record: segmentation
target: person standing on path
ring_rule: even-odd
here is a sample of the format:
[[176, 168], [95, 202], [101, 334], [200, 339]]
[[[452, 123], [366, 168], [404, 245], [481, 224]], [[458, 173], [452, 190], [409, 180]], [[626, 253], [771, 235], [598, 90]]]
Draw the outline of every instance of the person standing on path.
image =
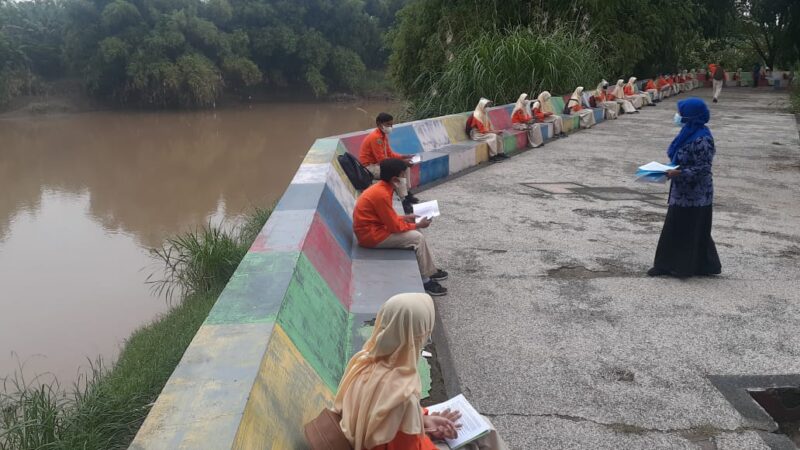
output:
[[380, 180], [380, 163], [384, 160], [390, 158], [395, 158], [404, 161], [407, 167], [405, 172], [405, 176], [401, 178], [395, 190], [401, 200], [405, 212], [410, 213], [412, 209], [412, 205], [420, 201], [408, 190], [408, 183], [411, 177], [410, 172], [411, 160], [414, 155], [402, 155], [394, 152], [391, 147], [389, 141], [389, 135], [392, 131], [393, 127], [393, 116], [387, 113], [383, 112], [376, 117], [376, 122], [377, 128], [370, 133], [361, 144], [359, 155], [359, 160], [372, 175], [375, 180]]
[[709, 68], [712, 75], [713, 95], [713, 102], [716, 103], [718, 102], [718, 98], [721, 92], [726, 76], [724, 69], [720, 64], [710, 64]]
[[681, 131], [672, 142], [667, 152], [672, 164], [680, 167], [666, 172], [671, 181], [667, 213], [656, 251], [653, 267], [646, 273], [650, 276], [670, 275], [682, 278], [698, 275], [716, 275], [721, 273], [721, 266], [715, 244], [711, 236], [712, 223], [713, 193], [712, 163], [715, 153], [714, 139], [706, 124], [710, 118], [710, 113], [704, 101], [695, 97], [678, 102], [678, 113], [674, 116], [675, 123], [681, 127]]

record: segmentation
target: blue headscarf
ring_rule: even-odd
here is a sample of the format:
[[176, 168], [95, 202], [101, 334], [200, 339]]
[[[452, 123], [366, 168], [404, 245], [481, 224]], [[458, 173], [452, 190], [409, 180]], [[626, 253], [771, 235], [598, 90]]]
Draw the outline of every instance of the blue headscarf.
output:
[[705, 125], [710, 119], [710, 113], [708, 107], [702, 99], [695, 97], [691, 97], [678, 102], [678, 111], [682, 118], [681, 122], [683, 123], [681, 130], [671, 143], [667, 152], [671, 162], [674, 164], [677, 152], [680, 147], [699, 138], [707, 136], [711, 136], [711, 132]]

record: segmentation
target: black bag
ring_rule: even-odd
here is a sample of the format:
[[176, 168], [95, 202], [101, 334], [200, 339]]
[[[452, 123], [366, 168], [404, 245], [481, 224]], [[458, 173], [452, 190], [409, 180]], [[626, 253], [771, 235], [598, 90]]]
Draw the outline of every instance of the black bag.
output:
[[470, 136], [472, 128], [473, 128], [473, 119], [474, 117], [475, 116], [471, 115], [467, 118], [465, 126], [465, 132], [468, 137]]
[[591, 96], [590, 98], [589, 96], [589, 104], [591, 108], [596, 108], [597, 106], [597, 100], [595, 96]]
[[371, 186], [373, 179], [372, 175], [356, 158], [349, 153], [345, 153], [337, 157], [337, 158], [340, 165], [355, 189], [361, 191]]
[[724, 80], [725, 74], [725, 72], [723, 68], [718, 66], [718, 68], [717, 66], [713, 75], [713, 79], [716, 80], [721, 81], [719, 80]]
[[567, 101], [562, 112], [562, 115], [571, 115], [570, 102], [572, 102], [572, 99], [571, 99]]

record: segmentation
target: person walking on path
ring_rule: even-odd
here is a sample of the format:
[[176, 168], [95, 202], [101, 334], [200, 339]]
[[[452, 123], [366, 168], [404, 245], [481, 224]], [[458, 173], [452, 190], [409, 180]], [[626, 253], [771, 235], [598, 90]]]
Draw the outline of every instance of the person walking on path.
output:
[[[433, 450], [450, 449], [445, 443], [434, 443], [436, 440], [457, 437], [461, 412], [448, 410], [429, 414], [421, 406], [421, 381], [418, 368], [420, 355], [432, 333], [435, 321], [435, 307], [430, 295], [416, 293], [406, 293], [393, 296], [385, 302], [378, 312], [372, 334], [360, 351], [351, 358], [346, 368], [335, 397], [333, 410], [341, 416], [340, 428], [354, 450]], [[487, 435], [460, 448], [467, 450], [507, 450], [507, 446], [487, 420], [491, 430]]]
[[673, 165], [678, 165], [677, 169], [668, 171], [667, 175], [671, 181], [667, 213], [657, 248], [653, 266], [648, 272], [649, 276], [670, 275], [683, 278], [698, 275], [716, 275], [721, 273], [721, 266], [715, 244], [711, 236], [713, 195], [712, 163], [715, 153], [714, 139], [706, 124], [710, 118], [710, 112], [704, 101], [695, 97], [678, 102], [678, 111], [674, 119], [676, 124], [681, 126], [681, 130], [671, 143], [667, 153]]
[[712, 75], [713, 95], [713, 102], [717, 103], [720, 94], [726, 77], [725, 71], [723, 67], [719, 64], [710, 64], [709, 67]]

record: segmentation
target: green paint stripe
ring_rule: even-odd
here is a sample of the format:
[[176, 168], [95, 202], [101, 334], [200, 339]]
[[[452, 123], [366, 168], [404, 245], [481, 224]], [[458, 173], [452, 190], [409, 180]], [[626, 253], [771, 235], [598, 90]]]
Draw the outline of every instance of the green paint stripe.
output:
[[421, 381], [421, 399], [429, 398], [430, 394], [432, 380], [431, 373], [431, 368], [429, 363], [427, 359], [421, 356], [418, 363], [418, 371]]
[[345, 309], [305, 255], [301, 255], [298, 260], [293, 277], [286, 292], [286, 296], [278, 316], [278, 322], [307, 361], [334, 392], [337, 388], [350, 354], [352, 317]]

